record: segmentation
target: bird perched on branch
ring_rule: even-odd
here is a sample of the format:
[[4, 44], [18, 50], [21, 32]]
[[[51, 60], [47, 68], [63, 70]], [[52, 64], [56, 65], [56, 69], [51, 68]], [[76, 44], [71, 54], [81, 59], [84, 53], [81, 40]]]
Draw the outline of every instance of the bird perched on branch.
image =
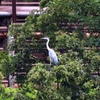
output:
[[47, 40], [46, 45], [47, 49], [49, 53], [50, 61], [50, 66], [52, 62], [57, 66], [58, 64], [58, 58], [54, 50], [49, 47], [49, 41], [50, 41], [48, 37], [45, 37], [41, 39]]

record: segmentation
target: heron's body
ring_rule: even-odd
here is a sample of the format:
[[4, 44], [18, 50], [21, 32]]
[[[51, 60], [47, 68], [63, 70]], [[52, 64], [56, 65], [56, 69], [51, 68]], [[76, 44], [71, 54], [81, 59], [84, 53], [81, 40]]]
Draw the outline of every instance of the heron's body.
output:
[[54, 62], [54, 63], [57, 67], [58, 63], [58, 59], [56, 54], [53, 49], [50, 49], [49, 52], [49, 56], [51, 61]]
[[49, 38], [48, 37], [45, 37], [41, 39], [46, 39], [47, 41], [46, 46], [49, 53], [50, 61], [50, 65], [51, 63], [52, 61], [57, 67], [58, 63], [58, 59], [56, 54], [54, 50], [50, 48], [48, 44], [49, 44]]

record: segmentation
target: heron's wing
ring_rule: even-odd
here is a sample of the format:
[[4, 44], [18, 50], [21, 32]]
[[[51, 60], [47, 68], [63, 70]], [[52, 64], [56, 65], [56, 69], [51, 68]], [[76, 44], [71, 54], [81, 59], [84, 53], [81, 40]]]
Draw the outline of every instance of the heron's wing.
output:
[[54, 62], [55, 65], [58, 65], [58, 58], [54, 50], [52, 49], [49, 50], [49, 55], [50, 59]]

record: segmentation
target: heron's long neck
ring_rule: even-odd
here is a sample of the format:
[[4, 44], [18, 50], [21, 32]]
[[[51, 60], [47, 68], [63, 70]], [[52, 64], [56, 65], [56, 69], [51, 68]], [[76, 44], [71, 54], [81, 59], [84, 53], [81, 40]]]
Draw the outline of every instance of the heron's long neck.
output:
[[46, 45], [48, 50], [50, 50], [49, 44], [49, 40], [47, 40]]

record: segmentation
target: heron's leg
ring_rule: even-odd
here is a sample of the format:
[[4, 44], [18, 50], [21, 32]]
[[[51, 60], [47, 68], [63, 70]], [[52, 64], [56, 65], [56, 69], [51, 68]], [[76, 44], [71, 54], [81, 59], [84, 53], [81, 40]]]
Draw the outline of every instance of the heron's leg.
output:
[[49, 70], [50, 72], [52, 62], [51, 58], [50, 60], [50, 63]]
[[50, 58], [50, 67], [52, 63], [51, 59]]

